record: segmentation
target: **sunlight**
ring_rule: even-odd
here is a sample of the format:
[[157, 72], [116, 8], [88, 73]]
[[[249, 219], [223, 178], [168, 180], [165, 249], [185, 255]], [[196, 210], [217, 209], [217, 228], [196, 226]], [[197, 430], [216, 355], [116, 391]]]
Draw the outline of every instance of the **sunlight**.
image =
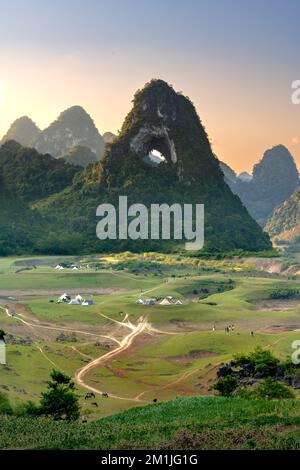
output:
[[6, 94], [5, 93], [5, 86], [4, 82], [0, 80], [0, 106], [4, 105], [5, 101]]
[[158, 164], [162, 162], [166, 162], [166, 159], [162, 153], [157, 150], [154, 149], [149, 152], [149, 156], [152, 161]]

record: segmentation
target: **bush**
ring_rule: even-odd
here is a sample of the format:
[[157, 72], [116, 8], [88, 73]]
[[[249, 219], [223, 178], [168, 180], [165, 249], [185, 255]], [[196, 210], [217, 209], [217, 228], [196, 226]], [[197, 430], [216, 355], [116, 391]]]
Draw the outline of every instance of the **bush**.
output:
[[13, 410], [9, 401], [8, 397], [4, 393], [0, 392], [0, 414], [13, 414]]
[[290, 388], [284, 384], [276, 381], [270, 378], [267, 378], [259, 384], [256, 390], [256, 394], [257, 398], [269, 400], [274, 399], [288, 399], [295, 398], [294, 394]]
[[251, 367], [248, 368], [252, 376], [258, 373], [263, 375], [266, 377], [270, 376], [274, 376], [277, 371], [280, 361], [268, 350], [263, 350], [262, 348], [258, 347], [251, 353], [247, 355], [238, 355], [234, 356], [233, 365], [236, 366], [242, 367], [247, 364]]
[[233, 393], [236, 389], [238, 385], [238, 382], [236, 378], [231, 376], [225, 376], [227, 377], [222, 377], [215, 383], [214, 388], [214, 389], [218, 391], [221, 396], [227, 397], [232, 396]]
[[41, 414], [41, 410], [40, 406], [37, 405], [31, 401], [27, 401], [29, 402], [22, 403], [16, 406], [14, 410], [14, 414], [18, 416], [37, 416]]

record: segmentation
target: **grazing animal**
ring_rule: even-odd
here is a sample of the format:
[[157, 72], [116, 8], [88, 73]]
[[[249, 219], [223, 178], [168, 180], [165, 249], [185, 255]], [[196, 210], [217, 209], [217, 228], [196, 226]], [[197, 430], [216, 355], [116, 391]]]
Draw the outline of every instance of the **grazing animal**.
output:
[[95, 399], [95, 394], [92, 392], [88, 392], [85, 396], [85, 400], [93, 398]]
[[107, 392], [103, 392], [102, 394], [102, 398], [103, 397], [107, 398], [108, 397], [108, 393]]
[[157, 403], [158, 399], [156, 398], [154, 398], [153, 401], [155, 403]]
[[98, 404], [96, 402], [92, 402], [91, 405], [97, 407], [98, 407]]

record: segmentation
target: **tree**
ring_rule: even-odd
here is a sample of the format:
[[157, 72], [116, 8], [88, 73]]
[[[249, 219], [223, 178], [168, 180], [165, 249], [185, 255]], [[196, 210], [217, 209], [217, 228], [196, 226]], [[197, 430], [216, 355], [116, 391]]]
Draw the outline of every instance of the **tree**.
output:
[[75, 420], [79, 418], [80, 412], [78, 397], [75, 392], [75, 386], [71, 378], [66, 375], [62, 372], [55, 370], [53, 370], [50, 375], [52, 380], [48, 381], [48, 390], [41, 395], [41, 413], [46, 415], [51, 416], [55, 419], [60, 419]]

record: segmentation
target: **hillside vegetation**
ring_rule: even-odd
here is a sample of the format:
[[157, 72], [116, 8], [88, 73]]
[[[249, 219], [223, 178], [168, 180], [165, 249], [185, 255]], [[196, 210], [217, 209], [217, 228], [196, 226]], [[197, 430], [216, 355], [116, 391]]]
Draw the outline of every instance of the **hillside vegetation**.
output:
[[0, 449], [151, 449], [300, 449], [300, 402], [292, 400], [268, 401], [259, 400], [255, 401], [235, 398], [194, 397], [192, 398], [180, 398], [162, 403], [136, 408], [87, 424], [70, 423], [39, 418], [23, 418], [6, 415], [1, 417], [0, 438]]

